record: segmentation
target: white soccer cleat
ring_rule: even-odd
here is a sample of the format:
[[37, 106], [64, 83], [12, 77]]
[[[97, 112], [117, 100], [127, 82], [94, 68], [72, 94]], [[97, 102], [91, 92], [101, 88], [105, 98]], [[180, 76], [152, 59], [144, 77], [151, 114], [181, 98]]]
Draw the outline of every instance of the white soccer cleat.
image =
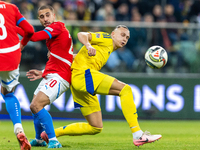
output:
[[134, 145], [139, 147], [139, 146], [144, 144], [153, 142], [160, 139], [162, 136], [163, 135], [152, 135], [148, 132], [146, 130], [143, 134], [138, 140], [134, 139], [133, 140]]

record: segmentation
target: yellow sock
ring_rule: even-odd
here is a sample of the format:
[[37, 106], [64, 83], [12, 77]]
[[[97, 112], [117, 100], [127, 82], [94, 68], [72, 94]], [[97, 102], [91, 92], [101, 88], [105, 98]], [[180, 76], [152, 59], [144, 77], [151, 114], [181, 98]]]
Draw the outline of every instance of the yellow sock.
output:
[[138, 117], [136, 108], [133, 98], [132, 90], [130, 86], [129, 85], [125, 85], [123, 89], [121, 91], [119, 95], [120, 96], [122, 111], [124, 115], [124, 116], [128, 123], [130, 128], [131, 128], [132, 133], [136, 132], [137, 131], [141, 130], [139, 125], [138, 122], [137, 117]]
[[75, 135], [93, 135], [101, 132], [102, 130], [102, 128], [97, 128], [90, 125], [88, 124], [90, 123], [77, 122], [79, 123], [73, 123], [66, 126], [61, 127], [56, 129], [55, 130], [56, 137], [62, 136], [65, 135], [72, 135], [70, 136]]

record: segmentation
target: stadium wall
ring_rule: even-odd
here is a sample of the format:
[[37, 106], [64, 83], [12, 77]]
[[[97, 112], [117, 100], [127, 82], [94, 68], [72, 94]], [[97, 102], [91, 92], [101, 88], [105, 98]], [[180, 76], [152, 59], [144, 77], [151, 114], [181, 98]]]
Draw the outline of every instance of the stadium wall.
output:
[[[123, 73], [113, 73], [109, 74], [124, 82], [129, 84], [133, 90], [134, 99], [138, 112], [139, 118], [142, 119], [199, 119], [200, 109], [200, 78], [198, 74], [157, 74]], [[58, 99], [51, 105], [45, 107], [52, 115], [53, 117], [63, 119], [75, 118], [82, 119], [84, 118], [81, 113], [79, 109], [74, 109], [73, 104], [73, 100], [69, 89]], [[20, 101], [23, 118], [31, 118], [31, 114], [29, 106], [32, 99], [33, 93], [40, 81], [36, 81], [32, 82], [25, 77], [25, 73], [21, 73], [20, 84], [16, 88], [15, 93], [14, 93], [19, 100]], [[106, 96], [98, 95], [101, 106], [104, 119], [124, 119], [121, 109], [120, 101], [119, 97], [113, 96]], [[8, 114], [6, 110], [4, 101], [0, 95], [0, 119], [5, 119]]]

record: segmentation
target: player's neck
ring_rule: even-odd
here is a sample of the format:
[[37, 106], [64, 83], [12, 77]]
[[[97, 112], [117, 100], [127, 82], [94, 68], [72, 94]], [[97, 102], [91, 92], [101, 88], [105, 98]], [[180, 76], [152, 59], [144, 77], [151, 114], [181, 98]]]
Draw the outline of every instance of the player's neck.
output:
[[118, 48], [114, 42], [113, 40], [113, 51], [117, 50]]

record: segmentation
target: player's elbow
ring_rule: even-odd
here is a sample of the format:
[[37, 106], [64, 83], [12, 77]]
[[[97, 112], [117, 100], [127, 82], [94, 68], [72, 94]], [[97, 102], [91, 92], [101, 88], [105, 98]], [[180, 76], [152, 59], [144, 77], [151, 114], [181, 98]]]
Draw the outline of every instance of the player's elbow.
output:
[[84, 34], [84, 32], [81, 32], [77, 33], [77, 36], [80, 41], [81, 38]]
[[33, 26], [29, 26], [31, 27], [27, 28], [26, 32], [25, 30], [27, 36], [30, 37], [34, 34], [34, 30]]

